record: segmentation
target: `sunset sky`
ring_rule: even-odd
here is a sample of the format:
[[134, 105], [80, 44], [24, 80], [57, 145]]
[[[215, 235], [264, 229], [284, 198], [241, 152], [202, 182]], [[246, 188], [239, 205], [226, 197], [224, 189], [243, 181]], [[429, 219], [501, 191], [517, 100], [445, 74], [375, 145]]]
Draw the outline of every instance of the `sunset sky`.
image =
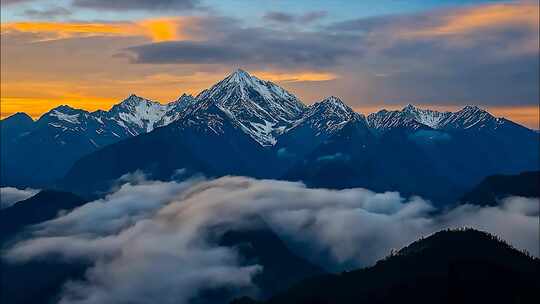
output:
[[504, 116], [538, 130], [539, 74], [539, 1], [394, 0], [336, 1], [310, 0], [231, 0], [1, 0], [1, 117], [6, 117], [16, 112], [25, 112], [36, 118], [57, 105], [65, 104], [89, 110], [107, 109], [132, 93], [164, 103], [174, 100], [184, 93], [196, 94], [240, 67], [261, 78], [277, 82], [309, 104], [331, 95], [337, 95], [359, 112], [368, 113], [384, 108], [397, 109], [408, 103], [440, 109], [456, 109], [470, 103], [484, 107], [497, 116]]

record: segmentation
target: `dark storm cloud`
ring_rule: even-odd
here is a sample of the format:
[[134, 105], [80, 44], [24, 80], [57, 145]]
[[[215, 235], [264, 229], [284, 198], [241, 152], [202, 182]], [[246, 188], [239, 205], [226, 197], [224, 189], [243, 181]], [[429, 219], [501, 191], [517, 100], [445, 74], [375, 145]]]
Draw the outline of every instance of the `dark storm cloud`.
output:
[[316, 21], [323, 18], [328, 15], [326, 11], [314, 11], [306, 13], [301, 15], [297, 15], [284, 12], [273, 11], [265, 14], [264, 19], [274, 22], [283, 23], [296, 23], [294, 22], [303, 23], [308, 23]]
[[200, 0], [75, 0], [72, 5], [85, 8], [108, 10], [156, 10], [173, 9], [188, 10], [198, 8], [200, 3]]
[[343, 59], [347, 57], [360, 55], [361, 53], [352, 42], [356, 37], [352, 35], [339, 35], [320, 33], [288, 33], [260, 28], [243, 29], [239, 28], [235, 30], [230, 30], [224, 37], [203, 41], [180, 41], [155, 43], [127, 48], [128, 56], [136, 63], [172, 63], [199, 64], [203, 63], [220, 64], [241, 64], [245, 66], [270, 66], [284, 68], [321, 68], [335, 66]]

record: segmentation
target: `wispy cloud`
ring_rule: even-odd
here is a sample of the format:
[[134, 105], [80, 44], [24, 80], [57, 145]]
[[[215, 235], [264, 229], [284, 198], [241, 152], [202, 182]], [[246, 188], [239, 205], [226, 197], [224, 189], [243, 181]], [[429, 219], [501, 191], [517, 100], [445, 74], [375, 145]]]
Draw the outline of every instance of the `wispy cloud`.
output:
[[13, 187], [0, 187], [0, 209], [9, 207], [18, 202], [29, 198], [33, 196], [39, 192], [39, 190], [30, 188], [20, 189]]
[[272, 22], [288, 24], [295, 23], [300, 23], [302, 24], [314, 22], [323, 18], [327, 16], [328, 13], [325, 11], [314, 11], [308, 12], [304, 14], [298, 15], [293, 14], [279, 11], [272, 11], [266, 13], [263, 18], [267, 20]]
[[72, 5], [80, 7], [102, 10], [117, 10], [121, 11], [130, 10], [165, 10], [169, 9], [182, 10], [192, 10], [200, 7], [200, 0], [117, 0], [113, 1], [105, 0], [74, 0]]
[[28, 17], [30, 18], [39, 19], [49, 19], [64, 18], [72, 15], [72, 11], [66, 8], [57, 6], [56, 6], [44, 9], [34, 9], [30, 8], [25, 10], [23, 14]]

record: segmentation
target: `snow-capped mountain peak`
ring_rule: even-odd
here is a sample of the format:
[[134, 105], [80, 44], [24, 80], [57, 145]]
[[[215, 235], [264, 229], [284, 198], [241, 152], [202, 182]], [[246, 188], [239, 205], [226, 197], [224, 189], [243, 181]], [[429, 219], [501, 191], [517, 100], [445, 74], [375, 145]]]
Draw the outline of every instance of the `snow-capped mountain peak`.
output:
[[473, 112], [477, 112], [481, 111], [482, 112], [486, 112], [486, 111], [475, 105], [469, 105], [465, 106], [462, 110], [462, 111]]
[[401, 111], [404, 112], [414, 112], [418, 110], [418, 108], [412, 104], [408, 103], [410, 104], [408, 104], [404, 107], [403, 108]]
[[54, 108], [40, 117], [39, 122], [45, 122], [51, 124], [51, 123], [58, 124], [65, 124], [70, 126], [79, 125], [84, 121], [89, 114], [87, 111], [73, 108], [67, 105], [61, 105]]
[[135, 135], [152, 131], [156, 125], [156, 123], [162, 119], [167, 110], [167, 106], [132, 94], [120, 103], [112, 107], [111, 110], [105, 113], [105, 118], [113, 120], [123, 127], [127, 129], [130, 133]]
[[334, 96], [330, 96], [321, 101], [316, 103], [309, 107], [307, 114], [304, 116], [312, 116], [318, 114], [328, 116], [333, 116], [343, 121], [349, 120], [354, 116], [360, 116], [340, 99]]
[[503, 118], [497, 118], [493, 116], [487, 111], [476, 106], [469, 105], [458, 111], [454, 112], [442, 112], [426, 109], [421, 109], [408, 103], [401, 111], [392, 111], [382, 110], [376, 113], [373, 113], [368, 116], [368, 122], [371, 128], [384, 131], [395, 128], [405, 128], [413, 130], [427, 127], [440, 130], [464, 130], [473, 128], [479, 130], [494, 130], [509, 121]]
[[118, 106], [133, 108], [140, 106], [141, 104], [148, 105], [160, 105], [160, 103], [141, 97], [134, 94], [131, 94], [126, 98], [118, 104], [112, 107], [120, 107]]
[[344, 103], [341, 99], [335, 96], [330, 96], [315, 104], [318, 104], [323, 105], [334, 108], [338, 108], [342, 111], [345, 112], [349, 112], [353, 111], [349, 106]]
[[442, 127], [446, 129], [471, 129], [469, 128], [483, 129], [487, 128], [491, 129], [495, 129], [506, 121], [505, 119], [495, 117], [485, 110], [475, 106], [468, 105], [462, 109], [454, 113], [441, 122]]
[[449, 116], [451, 115], [451, 112], [442, 112], [433, 110], [425, 109], [421, 109], [411, 104], [408, 104], [403, 108], [401, 112], [409, 116], [417, 122], [427, 126], [435, 129], [439, 128], [441, 122]]
[[325, 135], [329, 135], [342, 128], [349, 122], [356, 120], [365, 120], [364, 116], [357, 113], [347, 105], [339, 98], [334, 96], [330, 96], [321, 101], [315, 103], [309, 107], [303, 117], [299, 120], [289, 129], [287, 131], [297, 128], [308, 126], [314, 131], [316, 136]]
[[428, 126], [421, 123], [416, 120], [416, 115], [403, 111], [389, 111], [384, 109], [374, 113], [368, 114], [367, 120], [369, 127], [380, 132], [382, 132], [393, 129], [402, 128], [416, 130]]
[[178, 104], [187, 100], [191, 100], [196, 98], [189, 94], [183, 93], [179, 98], [173, 101], [166, 105], [170, 106], [168, 107], [170, 108]]
[[262, 110], [266, 110], [278, 114], [279, 118], [291, 120], [298, 116], [306, 107], [295, 96], [279, 86], [269, 81], [265, 81], [251, 75], [243, 70], [239, 69], [207, 90], [198, 95], [197, 99], [201, 100], [210, 98], [215, 100], [219, 106], [224, 106], [226, 107], [239, 102], [248, 101], [263, 108]]
[[306, 108], [295, 96], [279, 86], [269, 81], [262, 80], [242, 70], [238, 69], [227, 77], [210, 88], [202, 92], [196, 97], [197, 101], [195, 108], [199, 111], [205, 111], [212, 105], [216, 106], [247, 134], [263, 146], [270, 146], [276, 144], [276, 136], [280, 134], [302, 116]]
[[368, 122], [371, 127], [378, 130], [387, 130], [397, 128], [404, 128], [414, 130], [424, 128], [428, 128], [437, 129], [441, 127], [443, 122], [453, 113], [449, 112], [443, 112], [427, 109], [422, 109], [408, 103], [402, 110], [392, 111], [384, 110], [368, 115]]
[[223, 80], [225, 80], [228, 82], [235, 82], [239, 83], [244, 82], [249, 82], [253, 80], [253, 76], [252, 76], [247, 72], [241, 69], [237, 69], [227, 77]]
[[184, 93], [176, 100], [166, 105], [167, 108], [166, 111], [160, 120], [156, 124], [158, 127], [167, 125], [171, 123], [180, 119], [185, 113], [185, 109], [196, 103], [196, 99], [192, 96]]

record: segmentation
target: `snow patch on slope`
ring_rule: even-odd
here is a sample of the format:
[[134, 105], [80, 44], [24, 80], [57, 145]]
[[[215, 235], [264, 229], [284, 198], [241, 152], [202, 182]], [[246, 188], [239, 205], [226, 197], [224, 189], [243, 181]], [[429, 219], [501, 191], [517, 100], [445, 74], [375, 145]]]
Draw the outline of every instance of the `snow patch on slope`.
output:
[[54, 110], [50, 113], [49, 114], [50, 116], [55, 117], [59, 120], [73, 124], [79, 124], [79, 114], [72, 114], [72, 115], [58, 111], [59, 110]]

